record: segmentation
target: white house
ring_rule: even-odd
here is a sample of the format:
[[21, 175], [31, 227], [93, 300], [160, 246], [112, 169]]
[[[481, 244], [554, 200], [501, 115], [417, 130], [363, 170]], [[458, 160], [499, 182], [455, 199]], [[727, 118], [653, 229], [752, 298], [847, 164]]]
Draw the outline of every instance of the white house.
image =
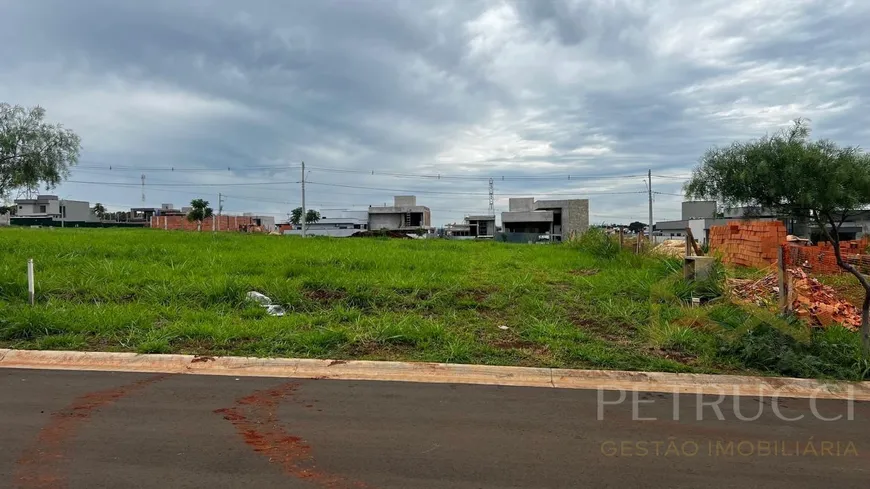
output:
[[89, 222], [98, 221], [90, 208], [89, 202], [83, 201], [60, 199], [56, 196], [52, 195], [40, 195], [33, 199], [19, 199], [14, 201], [17, 208], [15, 218], [48, 218], [55, 221], [68, 222]]

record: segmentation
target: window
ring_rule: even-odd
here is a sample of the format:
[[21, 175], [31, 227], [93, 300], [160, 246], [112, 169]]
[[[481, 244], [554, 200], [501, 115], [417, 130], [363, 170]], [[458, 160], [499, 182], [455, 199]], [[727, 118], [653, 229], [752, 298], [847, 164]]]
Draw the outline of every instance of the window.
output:
[[65, 206], [62, 206], [60, 207], [62, 218], [66, 219], [65, 218], [67, 217], [66, 212], [66, 208]]
[[40, 209], [39, 212], [42, 213], [46, 213], [46, 205], [40, 205], [39, 208]]

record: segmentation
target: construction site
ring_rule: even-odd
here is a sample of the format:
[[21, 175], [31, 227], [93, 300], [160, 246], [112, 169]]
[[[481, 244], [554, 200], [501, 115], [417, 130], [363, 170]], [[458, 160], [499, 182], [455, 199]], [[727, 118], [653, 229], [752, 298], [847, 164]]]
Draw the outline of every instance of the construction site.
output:
[[[840, 325], [854, 332], [861, 326], [861, 309], [853, 304], [854, 299], [863, 299], [859, 283], [838, 263], [832, 244], [827, 242], [813, 244], [810, 240], [786, 234], [786, 225], [780, 221], [742, 220], [719, 226], [712, 226], [709, 231], [709, 255], [724, 265], [732, 272], [726, 280], [726, 287], [736, 301], [788, 314], [793, 314], [813, 327], [826, 327]], [[838, 247], [843, 260], [865, 274], [870, 268], [870, 236], [856, 240], [841, 241]], [[702, 252], [688, 228], [685, 239], [670, 239], [653, 248], [653, 253], [686, 258], [687, 263]], [[837, 284], [836, 288], [823, 282]]]

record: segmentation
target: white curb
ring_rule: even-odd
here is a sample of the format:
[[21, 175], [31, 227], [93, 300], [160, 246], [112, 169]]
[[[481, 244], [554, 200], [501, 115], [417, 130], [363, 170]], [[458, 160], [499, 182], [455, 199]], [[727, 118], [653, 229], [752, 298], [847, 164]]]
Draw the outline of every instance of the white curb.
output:
[[770, 377], [592, 370], [583, 370], [408, 362], [231, 357], [212, 357], [180, 355], [0, 349], [0, 368], [132, 372], [316, 379], [393, 381], [584, 389], [624, 390], [671, 393], [686, 393], [831, 399], [849, 399], [870, 401], [870, 382], [825, 382], [809, 379]]

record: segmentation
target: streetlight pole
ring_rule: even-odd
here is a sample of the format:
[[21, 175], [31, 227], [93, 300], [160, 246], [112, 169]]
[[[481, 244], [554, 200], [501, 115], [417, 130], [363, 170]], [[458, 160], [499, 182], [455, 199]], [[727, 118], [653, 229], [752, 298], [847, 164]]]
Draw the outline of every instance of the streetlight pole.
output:
[[305, 169], [305, 164], [302, 160], [301, 167], [302, 174], [301, 185], [302, 213], [300, 220], [302, 224], [302, 236], [306, 238], [306, 234], [307, 228], [306, 221], [307, 213], [306, 215], [305, 194], [305, 180], [306, 176]]
[[651, 178], [651, 168], [648, 171], [648, 182], [649, 204], [649, 235], [650, 243], [652, 243], [653, 229], [653, 197], [651, 183], [652, 185]]

